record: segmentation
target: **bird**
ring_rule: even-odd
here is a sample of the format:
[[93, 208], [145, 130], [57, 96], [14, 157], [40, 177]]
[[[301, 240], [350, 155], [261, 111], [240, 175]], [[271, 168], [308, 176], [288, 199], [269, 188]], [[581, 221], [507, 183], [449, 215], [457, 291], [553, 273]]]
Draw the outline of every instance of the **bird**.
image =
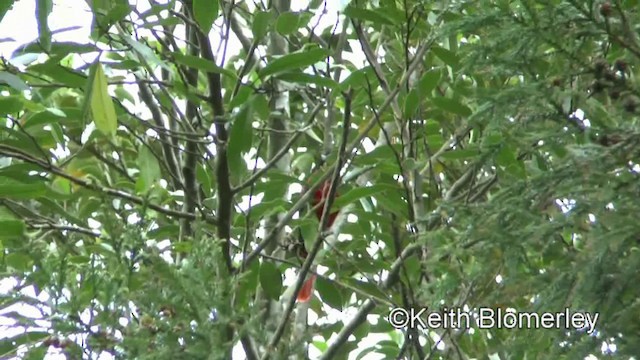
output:
[[[324, 209], [331, 185], [331, 180], [327, 180], [313, 193], [312, 205], [314, 208], [318, 206], [315, 211], [318, 220], [321, 220]], [[313, 273], [304, 283], [297, 296], [297, 301], [302, 303], [310, 301], [313, 294], [314, 284], [317, 276]], [[334, 223], [338, 215], [339, 211], [335, 211], [328, 214], [328, 220], [323, 230], [324, 231], [330, 228]], [[300, 255], [302, 258], [306, 258], [308, 254], [304, 248], [303, 248]], [[336, 192], [336, 198], [338, 195]], [[318, 204], [322, 204], [319, 207]]]

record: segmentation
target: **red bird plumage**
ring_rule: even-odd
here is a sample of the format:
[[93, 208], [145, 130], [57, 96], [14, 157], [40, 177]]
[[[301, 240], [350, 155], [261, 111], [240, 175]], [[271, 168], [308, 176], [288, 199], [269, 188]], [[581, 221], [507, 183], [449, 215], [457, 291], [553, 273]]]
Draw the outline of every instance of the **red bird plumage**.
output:
[[[330, 180], [327, 180], [315, 191], [312, 202], [312, 206], [315, 207], [322, 202], [322, 205], [318, 206], [315, 211], [317, 217], [320, 221], [324, 211], [325, 201], [328, 196], [331, 185]], [[304, 283], [297, 297], [297, 302], [308, 302], [313, 294], [313, 286], [317, 275], [311, 275]], [[324, 229], [325, 230], [331, 227], [334, 223], [338, 215], [338, 211], [328, 214], [328, 220]]]
[[[314, 196], [312, 204], [313, 208], [320, 203], [323, 204], [316, 209], [316, 217], [320, 220], [324, 211], [324, 203], [329, 194], [329, 192], [331, 185], [330, 180], [326, 180], [314, 193]], [[325, 230], [331, 227], [337, 217], [338, 213], [337, 211], [332, 213], [328, 214], [329, 219], [328, 220]]]

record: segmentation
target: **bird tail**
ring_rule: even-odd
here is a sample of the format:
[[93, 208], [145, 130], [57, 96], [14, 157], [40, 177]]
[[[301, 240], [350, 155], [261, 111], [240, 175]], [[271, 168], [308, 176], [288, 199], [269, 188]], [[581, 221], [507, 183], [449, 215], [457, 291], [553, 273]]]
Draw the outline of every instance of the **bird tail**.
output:
[[308, 302], [311, 298], [313, 294], [314, 284], [316, 277], [316, 275], [311, 275], [305, 282], [302, 287], [297, 296], [297, 301], [300, 302]]

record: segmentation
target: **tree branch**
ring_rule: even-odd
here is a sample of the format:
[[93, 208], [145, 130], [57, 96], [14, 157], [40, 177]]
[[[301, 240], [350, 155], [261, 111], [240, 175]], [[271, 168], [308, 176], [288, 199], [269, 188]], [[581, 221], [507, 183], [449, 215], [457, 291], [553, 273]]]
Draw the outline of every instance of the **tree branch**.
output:
[[[174, 182], [174, 188], [178, 189], [182, 187], [176, 157], [172, 147], [170, 141], [164, 132], [158, 130], [158, 136], [160, 137], [164, 155], [169, 172]], [[139, 90], [140, 99], [142, 100], [150, 111], [155, 124], [159, 128], [166, 129], [162, 117], [161, 113], [153, 100], [153, 96], [148, 86], [139, 79], [137, 79]]]
[[[334, 358], [338, 353], [340, 349], [352, 334], [362, 323], [366, 321], [367, 315], [374, 309], [377, 303], [369, 297], [358, 310], [356, 314], [341, 330], [334, 341], [327, 349], [320, 359], [323, 360], [329, 360]], [[403, 262], [411, 256], [412, 256], [414, 252], [421, 248], [421, 244], [411, 244], [404, 249], [400, 256], [396, 259], [392, 265], [387, 278], [383, 283], [381, 287], [383, 291], [388, 289], [394, 285], [398, 277], [397, 277], [402, 267]]]
[[[255, 182], [259, 178], [267, 171], [271, 168], [288, 152], [291, 147], [302, 133], [303, 132], [296, 132], [282, 148], [266, 163], [264, 167], [258, 170], [248, 179], [241, 184], [233, 188], [232, 192], [236, 193], [249, 186]], [[307, 124], [312, 123], [315, 117], [322, 107], [319, 103], [312, 111], [309, 118]]]
[[265, 360], [269, 359], [271, 352], [277, 345], [281, 338], [296, 301], [297, 295], [301, 289], [312, 264], [324, 241], [325, 233], [324, 229], [326, 229], [329, 219], [329, 214], [335, 197], [341, 170], [344, 160], [350, 126], [351, 112], [351, 94], [345, 94], [345, 110], [343, 125], [343, 135], [338, 155], [338, 159], [334, 169], [332, 181], [329, 190], [328, 195], [323, 208], [323, 212], [319, 223], [318, 234], [311, 249], [310, 250], [298, 275], [294, 288], [293, 295], [289, 299], [285, 311], [277, 328], [269, 343], [267, 350], [262, 359]]
[[[94, 191], [103, 193], [107, 195], [126, 200], [139, 205], [146, 205], [147, 207], [165, 215], [192, 220], [197, 218], [196, 214], [168, 209], [155, 204], [149, 203], [144, 199], [120, 190], [115, 189], [99, 185], [86, 180], [81, 179], [68, 174], [63, 170], [54, 165], [50, 164], [45, 160], [36, 158], [20, 150], [4, 144], [0, 144], [0, 154], [6, 156], [19, 159], [28, 163], [34, 164], [55, 175], [59, 176], [68, 180], [75, 184]], [[204, 219], [209, 223], [215, 225], [218, 221], [213, 217], [208, 216]]]
[[[219, 140], [217, 143], [216, 154], [217, 158], [216, 173], [218, 200], [217, 216], [218, 218], [217, 235], [222, 242], [223, 254], [227, 269], [231, 273], [235, 272], [231, 256], [230, 249], [233, 194], [231, 190], [230, 177], [227, 153], [228, 132], [225, 125], [225, 112], [222, 94], [222, 87], [220, 73], [207, 72], [206, 77], [208, 82], [209, 90], [208, 102], [213, 111], [216, 135]], [[201, 31], [197, 31], [197, 36], [200, 47], [200, 53], [203, 58], [212, 62], [216, 63], [209, 40], [206, 35]], [[193, 12], [192, 5], [189, 1], [189, 10], [192, 15]]]

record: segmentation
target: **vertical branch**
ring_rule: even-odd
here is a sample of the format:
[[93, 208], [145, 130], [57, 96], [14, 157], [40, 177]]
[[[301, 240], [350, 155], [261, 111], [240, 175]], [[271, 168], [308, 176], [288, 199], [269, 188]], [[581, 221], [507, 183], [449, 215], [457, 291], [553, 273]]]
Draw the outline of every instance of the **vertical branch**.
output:
[[[287, 141], [290, 136], [287, 132], [287, 120], [289, 117], [289, 94], [278, 81], [272, 80], [272, 86], [273, 90], [269, 105], [270, 107], [269, 127], [275, 130], [269, 133], [268, 138], [268, 145], [267, 156], [268, 160], [273, 159], [286, 145]], [[281, 310], [278, 305], [278, 301], [273, 301], [262, 296], [258, 299], [260, 307], [265, 315], [265, 320], [269, 329], [274, 329], [276, 324], [273, 321], [280, 318], [279, 314]], [[267, 50], [268, 54], [277, 56], [287, 54], [289, 49], [286, 39], [274, 31], [269, 34], [269, 42]], [[275, 241], [271, 242], [265, 249], [265, 252], [270, 255], [274, 255], [278, 249], [277, 245], [282, 242], [284, 234], [284, 227], [275, 233]], [[265, 232], [270, 233], [277, 229], [277, 225], [284, 215], [280, 213], [276, 213], [268, 218], [265, 225]], [[270, 3], [271, 10], [274, 10], [278, 14], [288, 11], [290, 8], [290, 0], [275, 0]], [[289, 168], [290, 160], [288, 155], [284, 155], [274, 164], [274, 168], [284, 173], [289, 172]], [[286, 192], [281, 195], [286, 197]]]
[[[226, 128], [225, 111], [223, 102], [221, 77], [219, 73], [207, 72], [206, 76], [209, 92], [207, 99], [209, 105], [212, 110], [216, 141], [216, 164], [217, 198], [217, 216], [219, 221], [217, 225], [217, 238], [221, 245], [221, 250], [224, 266], [220, 266], [220, 276], [230, 277], [235, 271], [230, 250], [233, 195], [230, 182], [230, 174], [227, 153], [228, 132]], [[200, 29], [193, 28], [190, 32], [190, 36], [196, 37], [198, 43], [200, 56], [209, 61], [216, 63], [209, 39]], [[229, 346], [220, 358], [232, 359], [232, 346], [234, 338], [234, 328], [230, 324], [226, 324], [223, 331], [223, 342]], [[188, 0], [185, 3], [189, 18], [193, 20], [193, 2]], [[243, 345], [247, 348], [252, 348], [249, 338], [243, 338]], [[226, 311], [231, 311], [232, 301], [225, 305]], [[225, 287], [224, 292], [230, 291], [229, 287]], [[227, 294], [228, 299], [232, 299], [231, 294]]]
[[[234, 270], [230, 249], [231, 229], [233, 195], [230, 182], [230, 176], [227, 153], [228, 132], [226, 128], [226, 123], [225, 112], [222, 94], [222, 87], [220, 73], [208, 72], [206, 74], [209, 89], [208, 102], [213, 112], [213, 119], [216, 138], [216, 172], [218, 203], [217, 212], [218, 221], [217, 235], [222, 244], [222, 252], [227, 270], [230, 275]], [[196, 29], [196, 35], [200, 49], [200, 55], [205, 59], [216, 63], [215, 57], [212, 50], [208, 37], [200, 31]], [[191, 2], [187, 2], [191, 18], [193, 11]]]
[[[183, 170], [184, 184], [184, 212], [194, 212], [198, 198], [198, 192], [196, 176], [196, 168], [198, 161], [198, 146], [195, 132], [187, 136], [185, 147], [185, 158]], [[197, 56], [199, 51], [195, 44], [197, 39], [197, 29], [189, 23], [185, 23], [185, 29], [187, 41], [187, 54]], [[198, 124], [195, 120], [198, 115], [198, 111], [197, 104], [190, 100], [187, 100], [186, 109], [186, 121], [191, 123], [194, 130], [199, 128]], [[185, 75], [188, 87], [197, 88], [198, 76], [198, 69], [189, 68], [185, 70]], [[181, 232], [181, 238], [193, 235], [193, 231], [190, 221], [183, 221]]]
[[[172, 136], [168, 136], [166, 132], [162, 131], [157, 131], [158, 135], [161, 141], [164, 158], [171, 177], [173, 181], [173, 185], [175, 189], [180, 189], [183, 187], [181, 181], [178, 162], [172, 143]], [[154, 98], [150, 89], [144, 82], [137, 78], [140, 98], [150, 111], [152, 116], [152, 119], [157, 127], [163, 129], [167, 128], [159, 108], [154, 101]]]

